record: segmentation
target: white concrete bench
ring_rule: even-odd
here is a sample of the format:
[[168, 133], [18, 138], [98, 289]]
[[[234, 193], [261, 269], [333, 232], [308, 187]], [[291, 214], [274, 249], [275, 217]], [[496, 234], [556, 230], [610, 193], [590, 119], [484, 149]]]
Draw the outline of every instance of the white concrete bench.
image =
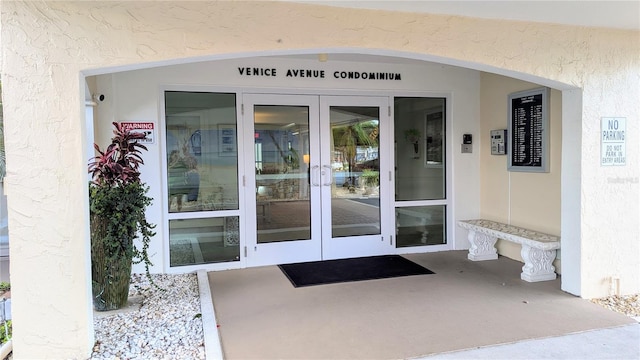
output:
[[560, 238], [555, 236], [497, 222], [486, 220], [463, 220], [458, 222], [458, 226], [468, 230], [468, 239], [471, 245], [469, 250], [468, 259], [475, 261], [489, 260], [498, 258], [495, 244], [498, 238], [522, 245], [521, 254], [525, 264], [522, 269], [521, 279], [530, 282], [553, 280], [556, 278], [555, 268], [552, 263], [556, 257], [556, 250], [560, 248]]

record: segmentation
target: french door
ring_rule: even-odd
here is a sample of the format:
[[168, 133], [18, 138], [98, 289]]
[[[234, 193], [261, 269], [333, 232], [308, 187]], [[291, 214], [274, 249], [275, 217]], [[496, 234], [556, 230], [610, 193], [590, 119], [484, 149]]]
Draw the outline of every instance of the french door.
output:
[[248, 266], [309, 261], [386, 254], [394, 252], [392, 241], [393, 221], [391, 183], [391, 145], [389, 106], [387, 97], [321, 96], [254, 94], [245, 94], [243, 98], [245, 131], [244, 138], [254, 141], [245, 141], [244, 150], [247, 155], [245, 186], [248, 208], [245, 254]]

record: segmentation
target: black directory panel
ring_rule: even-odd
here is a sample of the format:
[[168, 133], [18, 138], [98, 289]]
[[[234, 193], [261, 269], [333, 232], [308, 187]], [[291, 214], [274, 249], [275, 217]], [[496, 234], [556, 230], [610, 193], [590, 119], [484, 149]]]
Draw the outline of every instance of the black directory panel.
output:
[[509, 117], [508, 130], [509, 142], [508, 147], [510, 151], [508, 169], [510, 171], [539, 172], [548, 172], [548, 124], [549, 120], [548, 99], [548, 88], [542, 88], [509, 94]]

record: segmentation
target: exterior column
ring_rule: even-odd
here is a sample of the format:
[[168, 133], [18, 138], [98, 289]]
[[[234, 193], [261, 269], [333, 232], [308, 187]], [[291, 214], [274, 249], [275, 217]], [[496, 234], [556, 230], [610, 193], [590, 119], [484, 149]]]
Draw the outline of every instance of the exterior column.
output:
[[24, 76], [3, 78], [3, 95], [6, 156], [9, 170], [5, 180], [9, 226], [12, 297], [13, 340], [13, 357], [17, 359], [85, 359], [90, 357], [94, 339], [91, 287], [87, 159], [85, 143], [86, 134], [84, 123], [84, 99], [78, 72], [73, 65], [42, 67], [44, 74], [38, 73], [28, 62], [23, 65], [10, 62], [11, 70]]

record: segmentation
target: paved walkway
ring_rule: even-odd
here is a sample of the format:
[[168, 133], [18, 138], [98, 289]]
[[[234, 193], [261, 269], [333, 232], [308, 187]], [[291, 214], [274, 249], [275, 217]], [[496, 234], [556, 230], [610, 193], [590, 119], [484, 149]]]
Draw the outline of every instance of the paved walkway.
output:
[[581, 360], [602, 359], [633, 360], [640, 359], [640, 324], [635, 324], [605, 329], [588, 331], [569, 335], [533, 340], [522, 341], [517, 343], [485, 347], [471, 350], [443, 353], [421, 358], [425, 360], [466, 359], [508, 359], [512, 360], [521, 359], [572, 359]]
[[208, 273], [225, 359], [379, 359], [446, 358], [469, 359], [488, 357], [495, 359], [521, 359], [556, 358], [571, 359], [592, 358], [638, 359], [637, 349], [640, 339], [636, 322], [632, 319], [561, 291], [559, 280], [537, 283], [528, 283], [520, 280], [521, 263], [502, 257], [495, 261], [469, 262], [464, 251], [405, 255], [410, 259], [434, 271], [434, 275], [416, 276], [298, 288], [294, 288], [277, 267], [264, 267]]

